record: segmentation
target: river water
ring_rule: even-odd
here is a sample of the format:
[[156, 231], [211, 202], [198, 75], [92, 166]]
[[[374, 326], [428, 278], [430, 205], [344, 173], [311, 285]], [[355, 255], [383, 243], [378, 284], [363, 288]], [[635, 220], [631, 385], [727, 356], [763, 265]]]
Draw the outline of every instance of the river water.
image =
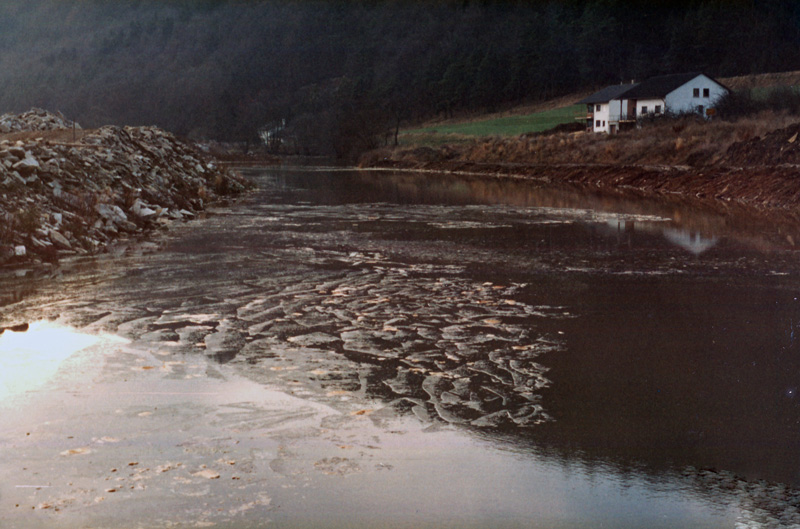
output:
[[800, 287], [796, 225], [732, 211], [704, 211], [677, 202], [611, 198], [529, 182], [446, 175], [303, 168], [247, 170], [259, 190], [238, 203], [102, 258], [69, 261], [55, 271], [17, 270], [0, 274], [2, 324], [33, 323], [27, 332], [0, 334], [0, 478], [0, 518], [4, 527], [646, 527], [800, 527]]

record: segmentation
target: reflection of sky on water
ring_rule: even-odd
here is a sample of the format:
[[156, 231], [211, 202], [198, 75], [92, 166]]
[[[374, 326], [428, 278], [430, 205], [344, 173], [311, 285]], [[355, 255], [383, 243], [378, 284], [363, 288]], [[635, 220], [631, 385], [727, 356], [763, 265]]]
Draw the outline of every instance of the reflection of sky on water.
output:
[[70, 327], [47, 321], [39, 321], [31, 324], [26, 332], [16, 332], [8, 330], [0, 334], [0, 400], [28, 391], [39, 388], [56, 374], [63, 362], [77, 352], [99, 343], [104, 338], [81, 333]]

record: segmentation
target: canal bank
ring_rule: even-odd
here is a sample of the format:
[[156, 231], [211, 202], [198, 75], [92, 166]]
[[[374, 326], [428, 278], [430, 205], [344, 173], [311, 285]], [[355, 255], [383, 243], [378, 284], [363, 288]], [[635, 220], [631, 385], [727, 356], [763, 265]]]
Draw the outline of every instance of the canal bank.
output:
[[[749, 122], [729, 124], [721, 123], [699, 124], [686, 120], [646, 126], [641, 129], [617, 135], [555, 134], [548, 136], [523, 136], [516, 138], [500, 138], [436, 147], [403, 147], [377, 150], [363, 156], [359, 165], [366, 167], [434, 171], [540, 180], [549, 183], [573, 185], [609, 194], [624, 194], [644, 197], [675, 198], [724, 207], [731, 204], [757, 209], [794, 214], [800, 205], [800, 187], [797, 183], [800, 172], [800, 124], [790, 122], [782, 127], [768, 126], [766, 117], [756, 123], [764, 130], [761, 136], [753, 134], [757, 126]], [[777, 123], [787, 123], [787, 116], [772, 119]]]
[[[0, 508], [14, 527], [260, 527], [268, 520], [277, 527], [710, 527], [791, 527], [800, 522], [800, 479], [796, 470], [798, 342], [793, 338], [800, 316], [796, 250], [774, 242], [770, 225], [738, 235], [748, 219], [729, 225], [711, 213], [659, 202], [613, 200], [524, 181], [319, 168], [248, 170], [258, 189], [232, 207], [216, 207], [213, 215], [154, 234], [158, 252], [70, 259], [55, 276], [2, 274], [0, 290], [20, 295], [4, 307], [4, 316], [32, 323], [27, 333], [4, 333], [0, 353], [5, 382], [37, 380], [1, 400], [0, 449], [15, 456], [0, 463]], [[39, 321], [70, 328], [80, 349], [63, 358], [53, 347], [11, 344], [6, 338], [45, 332]]]
[[210, 157], [193, 146], [156, 127], [104, 127], [88, 131], [61, 116], [37, 108], [23, 114], [0, 116], [3, 132], [0, 136], [0, 264], [11, 263], [56, 262], [62, 257], [103, 253], [120, 240], [137, 239], [172, 222], [193, 219], [211, 202], [242, 193], [250, 185], [232, 171], [221, 167]]

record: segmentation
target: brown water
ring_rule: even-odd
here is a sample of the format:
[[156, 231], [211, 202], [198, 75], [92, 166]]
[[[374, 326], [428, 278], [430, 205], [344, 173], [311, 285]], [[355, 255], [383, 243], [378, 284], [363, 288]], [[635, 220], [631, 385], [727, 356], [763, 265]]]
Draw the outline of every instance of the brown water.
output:
[[259, 192], [240, 203], [158, 237], [156, 245], [136, 246], [115, 256], [66, 263], [55, 273], [17, 271], [0, 276], [4, 323], [47, 320], [70, 327], [28, 331], [47, 339], [23, 345], [1, 340], [0, 447], [0, 512], [12, 527], [164, 527], [168, 526], [283, 527], [791, 527], [800, 524], [800, 356], [795, 332], [800, 316], [796, 226], [729, 212], [700, 211], [677, 203], [612, 199], [524, 182], [424, 174], [312, 169], [252, 170]]

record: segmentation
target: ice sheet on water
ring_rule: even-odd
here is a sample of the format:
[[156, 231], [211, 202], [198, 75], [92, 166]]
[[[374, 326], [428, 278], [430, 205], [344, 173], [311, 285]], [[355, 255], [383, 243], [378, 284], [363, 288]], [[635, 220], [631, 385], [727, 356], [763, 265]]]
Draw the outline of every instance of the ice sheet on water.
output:
[[[517, 425], [533, 425], [548, 418], [540, 406], [538, 392], [548, 385], [545, 368], [535, 360], [543, 353], [556, 351], [559, 340], [530, 333], [533, 320], [566, 318], [562, 307], [532, 306], [516, 297], [526, 285], [474, 282], [463, 275], [463, 267], [422, 264], [386, 266], [380, 255], [352, 252], [344, 257], [360, 265], [366, 257], [379, 262], [357, 268], [326, 281], [313, 280], [301, 281], [266, 292], [243, 305], [237, 314], [246, 317], [249, 343], [234, 362], [258, 365], [280, 376], [290, 372], [294, 383], [322, 386], [330, 396], [332, 387], [361, 391], [393, 402], [399, 398], [415, 398], [416, 414], [453, 422], [498, 425], [504, 420]], [[324, 363], [329, 369], [310, 368]]]
[[513, 226], [510, 224], [489, 224], [485, 222], [469, 221], [449, 221], [445, 222], [428, 222], [427, 224], [432, 227], [442, 229], [490, 229], [509, 228]]

